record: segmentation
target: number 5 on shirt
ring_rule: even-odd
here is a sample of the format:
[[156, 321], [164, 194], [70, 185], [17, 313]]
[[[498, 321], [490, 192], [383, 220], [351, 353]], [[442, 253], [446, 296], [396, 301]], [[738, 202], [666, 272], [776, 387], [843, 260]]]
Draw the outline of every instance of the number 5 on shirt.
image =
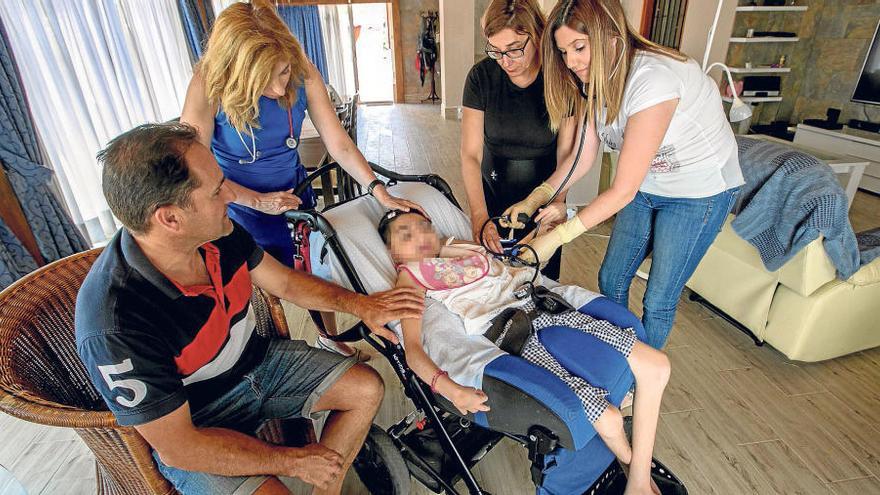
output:
[[110, 365], [98, 366], [99, 371], [110, 389], [120, 388], [131, 391], [134, 394], [132, 400], [122, 396], [117, 396], [115, 399], [118, 403], [126, 407], [135, 407], [145, 399], [147, 392], [147, 388], [144, 382], [134, 379], [126, 379], [114, 380], [111, 375], [119, 375], [133, 370], [133, 366], [130, 358], [118, 364], [114, 365]]

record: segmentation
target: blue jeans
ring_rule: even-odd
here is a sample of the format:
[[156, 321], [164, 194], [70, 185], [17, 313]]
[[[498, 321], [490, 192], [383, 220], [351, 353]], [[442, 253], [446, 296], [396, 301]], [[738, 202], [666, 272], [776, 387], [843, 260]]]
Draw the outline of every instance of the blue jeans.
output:
[[652, 253], [652, 263], [643, 303], [644, 311], [642, 320], [647, 334], [646, 343], [660, 350], [665, 343], [672, 327], [679, 298], [686, 282], [691, 276], [710, 245], [715, 239], [734, 204], [739, 187], [705, 198], [673, 198], [638, 192], [633, 200], [617, 214], [607, 251], [599, 273], [599, 288], [603, 295], [627, 308], [632, 279], [643, 260]]

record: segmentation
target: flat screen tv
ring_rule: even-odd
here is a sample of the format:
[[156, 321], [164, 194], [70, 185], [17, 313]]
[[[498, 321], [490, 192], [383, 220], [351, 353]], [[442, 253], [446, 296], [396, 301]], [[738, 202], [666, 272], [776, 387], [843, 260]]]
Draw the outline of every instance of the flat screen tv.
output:
[[875, 31], [874, 36], [853, 94], [852, 101], [862, 103], [880, 105], [880, 36], [878, 36], [878, 30], [880, 30], [880, 21]]

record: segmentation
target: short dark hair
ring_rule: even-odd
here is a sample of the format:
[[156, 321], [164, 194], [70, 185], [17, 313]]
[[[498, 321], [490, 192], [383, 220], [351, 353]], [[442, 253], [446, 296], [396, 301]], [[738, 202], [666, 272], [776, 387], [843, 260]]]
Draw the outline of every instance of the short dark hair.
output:
[[158, 207], [169, 205], [184, 207], [190, 206], [190, 193], [200, 185], [198, 180], [190, 171], [183, 157], [189, 147], [198, 140], [197, 130], [189, 125], [175, 122], [145, 124], [134, 128], [114, 138], [96, 157], [103, 166], [102, 177], [102, 189], [110, 209], [126, 228], [135, 233], [147, 233], [150, 227], [150, 217]]
[[418, 210], [413, 209], [409, 211], [394, 209], [386, 212], [380, 220], [378, 226], [378, 231], [381, 238], [386, 245], [388, 245], [390, 238], [390, 226], [395, 220], [407, 214], [414, 214], [423, 217], [430, 223], [430, 220]]

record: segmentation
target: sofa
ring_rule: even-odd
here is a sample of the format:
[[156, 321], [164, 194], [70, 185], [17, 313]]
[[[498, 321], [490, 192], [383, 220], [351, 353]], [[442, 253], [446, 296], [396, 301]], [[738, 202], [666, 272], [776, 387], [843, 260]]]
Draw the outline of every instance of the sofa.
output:
[[772, 273], [765, 268], [756, 249], [736, 234], [730, 224], [735, 216], [731, 215], [686, 286], [700, 297], [725, 313], [751, 332], [758, 342], [766, 342], [792, 360], [811, 362], [829, 359], [880, 345], [880, 258], [864, 266], [846, 281], [837, 279], [835, 270], [823, 248], [821, 237], [810, 243], [778, 270]]

